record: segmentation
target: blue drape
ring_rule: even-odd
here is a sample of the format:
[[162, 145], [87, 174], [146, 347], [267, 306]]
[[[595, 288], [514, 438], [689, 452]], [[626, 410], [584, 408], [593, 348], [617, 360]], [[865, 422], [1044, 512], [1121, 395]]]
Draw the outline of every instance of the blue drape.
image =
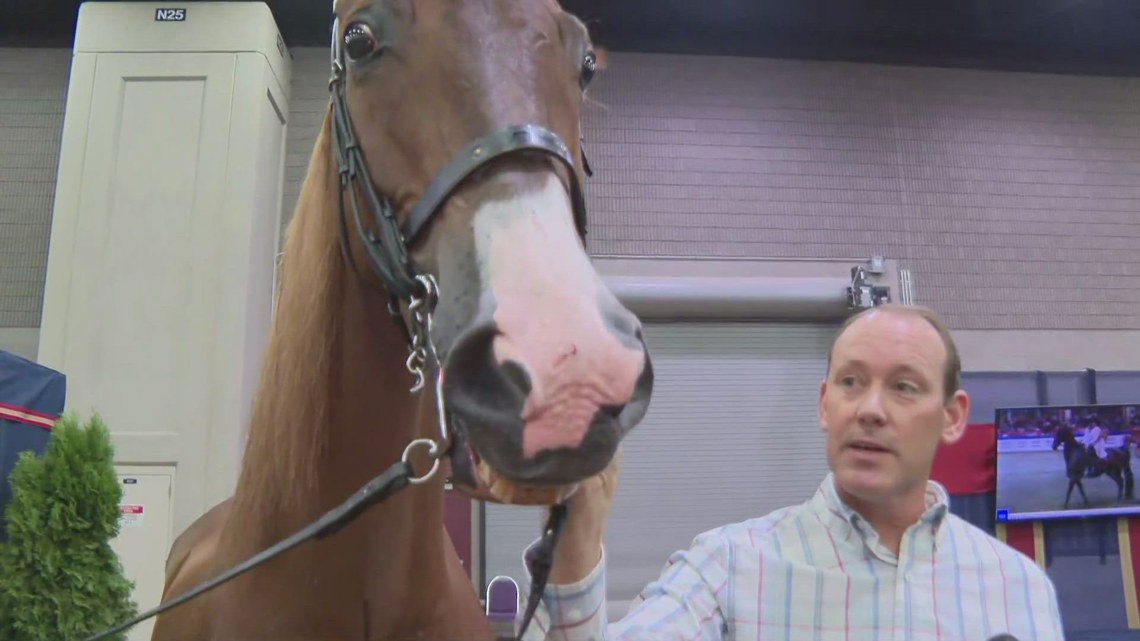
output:
[[18, 414], [30, 411], [36, 414], [57, 417], [63, 412], [66, 392], [66, 379], [64, 374], [0, 349], [0, 432], [0, 541], [8, 540], [6, 522], [3, 516], [11, 499], [11, 489], [9, 477], [21, 452], [28, 451], [41, 455], [46, 448], [50, 435], [50, 427], [17, 418]]

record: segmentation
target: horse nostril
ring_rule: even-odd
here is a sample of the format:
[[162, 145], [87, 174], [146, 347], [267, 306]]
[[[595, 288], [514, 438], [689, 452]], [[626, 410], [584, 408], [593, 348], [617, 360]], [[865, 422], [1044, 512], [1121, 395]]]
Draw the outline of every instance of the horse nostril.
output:
[[606, 405], [601, 405], [597, 412], [599, 416], [607, 416], [616, 419], [619, 417], [625, 406], [621, 405], [608, 404]]
[[504, 381], [512, 386], [524, 397], [530, 393], [531, 387], [530, 377], [519, 362], [512, 360], [508, 360], [500, 365], [501, 374]]

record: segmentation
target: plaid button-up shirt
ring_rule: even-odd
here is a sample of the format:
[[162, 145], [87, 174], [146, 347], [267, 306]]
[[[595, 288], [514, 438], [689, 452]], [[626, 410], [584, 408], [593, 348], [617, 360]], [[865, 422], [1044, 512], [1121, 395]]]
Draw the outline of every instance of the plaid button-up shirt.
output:
[[1045, 572], [1032, 560], [948, 511], [948, 496], [942, 485], [928, 482], [926, 513], [904, 533], [898, 557], [885, 547], [869, 524], [841, 501], [835, 491], [833, 475], [828, 475], [815, 495], [805, 503], [699, 534], [689, 549], [671, 554], [660, 576], [639, 594], [626, 617], [611, 624], [606, 617], [605, 556], [591, 573], [575, 585], [550, 585], [525, 637], [526, 641], [682, 640], [941, 641], [985, 641], [1003, 632], [1023, 641], [1063, 641], [1064, 635], [1054, 586]]

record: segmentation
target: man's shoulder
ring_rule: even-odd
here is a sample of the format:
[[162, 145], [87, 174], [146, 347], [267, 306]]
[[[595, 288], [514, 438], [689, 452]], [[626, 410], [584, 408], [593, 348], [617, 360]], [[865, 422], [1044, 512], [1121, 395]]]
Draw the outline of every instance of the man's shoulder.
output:
[[764, 515], [722, 525], [702, 532], [695, 537], [693, 542], [694, 546], [707, 548], [725, 546], [731, 547], [742, 546], [757, 546], [778, 536], [784, 528], [791, 526], [804, 506], [800, 504], [776, 509]]
[[[1028, 559], [1025, 555], [995, 536], [967, 520], [951, 512], [946, 512], [944, 525], [951, 527], [956, 537], [965, 537], [967, 545], [976, 546], [976, 554], [991, 554], [999, 556], [1004, 560], [1019, 557]], [[955, 546], [961, 548], [961, 541]]]
[[1040, 583], [1052, 587], [1052, 582], [1046, 571], [1031, 558], [1000, 539], [992, 535], [970, 522], [952, 513], [946, 513], [947, 523], [957, 536], [964, 536], [971, 547], [964, 551], [958, 546], [959, 554], [976, 559], [980, 566], [990, 571], [1002, 574], [1007, 582], [1019, 578], [1019, 572], [1009, 572], [1012, 566], [1020, 569], [1020, 575], [1030, 584]]

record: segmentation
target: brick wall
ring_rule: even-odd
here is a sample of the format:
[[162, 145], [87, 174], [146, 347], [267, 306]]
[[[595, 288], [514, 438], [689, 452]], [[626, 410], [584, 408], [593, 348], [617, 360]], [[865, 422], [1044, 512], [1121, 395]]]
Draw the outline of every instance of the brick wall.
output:
[[845, 257], [884, 254], [901, 260], [914, 274], [917, 299], [942, 311], [955, 328], [1084, 329], [1140, 328], [1140, 90], [1139, 80], [825, 63], [615, 54], [593, 93], [606, 109], [590, 111], [587, 121], [596, 176], [591, 185], [594, 252], [615, 255], [782, 257]]
[[52, 211], [71, 51], [55, 49], [0, 49], [0, 328], [39, 327]]
[[[917, 302], [935, 306], [956, 329], [1140, 329], [1140, 79], [1062, 76], [855, 64], [628, 54], [611, 54], [609, 69], [595, 80], [591, 95], [599, 104], [584, 115], [588, 148], [596, 174], [588, 183], [592, 252], [609, 256], [654, 255], [689, 257], [862, 258], [876, 253], [899, 259], [914, 275]], [[0, 51], [0, 266], [0, 326], [38, 326], [50, 209], [68, 60], [67, 51]], [[296, 48], [284, 194], [285, 219], [291, 214], [327, 100], [327, 52], [322, 48]]]

